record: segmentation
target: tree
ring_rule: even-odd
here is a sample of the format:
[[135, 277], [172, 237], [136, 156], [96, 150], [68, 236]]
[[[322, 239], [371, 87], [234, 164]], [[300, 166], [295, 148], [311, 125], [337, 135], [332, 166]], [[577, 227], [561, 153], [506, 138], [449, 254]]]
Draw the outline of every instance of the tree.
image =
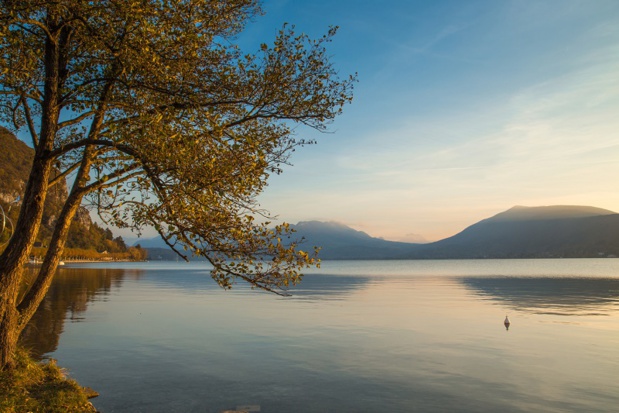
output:
[[146, 250], [142, 248], [140, 244], [139, 244], [134, 247], [129, 247], [128, 250], [129, 255], [132, 260], [137, 261], [145, 261], [147, 257], [147, 252]]
[[[188, 254], [204, 255], [213, 266], [212, 276], [223, 288], [230, 288], [237, 278], [265, 290], [277, 292], [300, 280], [302, 269], [317, 263], [315, 253], [299, 250], [285, 223], [271, 229], [269, 221], [257, 223], [257, 215], [270, 216], [255, 203], [270, 174], [280, 173], [291, 152], [305, 141], [295, 139], [295, 126], [301, 124], [322, 131], [351, 99], [354, 76], [340, 77], [328, 59], [325, 47], [335, 33], [335, 28], [314, 41], [285, 24], [271, 45], [263, 44], [254, 54], [245, 54], [233, 41], [248, 21], [262, 12], [257, 0], [106, 0], [87, 2], [80, 0], [2, 0], [0, 14], [0, 121], [30, 135], [35, 153], [14, 236], [0, 258], [0, 368], [9, 368], [17, 338], [44, 297], [57, 266], [71, 222], [82, 202], [87, 201], [109, 223], [138, 230], [152, 225], [171, 248], [186, 259]], [[23, 295], [18, 294], [24, 268], [40, 225], [44, 202], [51, 187], [72, 174], [73, 183], [56, 223], [46, 256], [36, 278]]]

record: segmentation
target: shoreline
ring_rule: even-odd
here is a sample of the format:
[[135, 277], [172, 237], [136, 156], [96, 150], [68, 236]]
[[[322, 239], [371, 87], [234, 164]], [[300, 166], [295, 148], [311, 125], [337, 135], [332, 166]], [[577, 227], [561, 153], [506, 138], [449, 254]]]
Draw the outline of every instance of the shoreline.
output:
[[8, 371], [0, 371], [0, 410], [8, 412], [40, 412], [59, 413], [69, 411], [79, 413], [98, 413], [98, 411], [89, 400], [100, 395], [90, 387], [83, 387], [73, 379], [67, 376], [64, 370], [56, 364], [54, 358], [47, 361], [36, 361], [24, 347], [18, 347], [15, 356], [15, 369]]
[[[61, 260], [57, 267], [61, 267], [67, 264], [74, 263], [100, 263], [111, 262], [109, 263], [118, 262], [149, 262], [146, 260], [141, 260], [119, 259], [99, 260], [95, 259], [68, 259], [64, 260]], [[42, 260], [31, 260], [25, 265], [32, 266], [39, 266], [42, 264]]]

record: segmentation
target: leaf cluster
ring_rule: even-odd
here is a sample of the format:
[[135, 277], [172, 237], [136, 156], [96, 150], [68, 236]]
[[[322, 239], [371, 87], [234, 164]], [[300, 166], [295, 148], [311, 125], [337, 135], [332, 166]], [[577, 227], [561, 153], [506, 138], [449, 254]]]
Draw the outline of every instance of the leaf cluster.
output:
[[[253, 53], [245, 53], [234, 42], [234, 38], [251, 19], [262, 12], [255, 0], [112, 0], [89, 2], [77, 0], [41, 1], [2, 1], [0, 25], [0, 120], [30, 131], [34, 148], [54, 160], [62, 171], [57, 180], [78, 172], [73, 191], [86, 198], [104, 219], [120, 227], [142, 228], [153, 225], [168, 244], [184, 257], [183, 248], [207, 258], [214, 266], [213, 277], [226, 288], [239, 276], [259, 288], [274, 290], [298, 281], [301, 267], [317, 264], [315, 254], [297, 250], [287, 225], [272, 228], [256, 223], [254, 217], [269, 214], [256, 204], [256, 196], [265, 188], [269, 175], [279, 172], [295, 148], [308, 142], [295, 136], [297, 124], [323, 131], [351, 100], [355, 76], [341, 77], [330, 61], [325, 47], [336, 33], [336, 27], [317, 40], [295, 32], [294, 26], [284, 25], [270, 45], [265, 43]], [[45, 125], [51, 104], [59, 111], [52, 142], [39, 142], [38, 125]]]

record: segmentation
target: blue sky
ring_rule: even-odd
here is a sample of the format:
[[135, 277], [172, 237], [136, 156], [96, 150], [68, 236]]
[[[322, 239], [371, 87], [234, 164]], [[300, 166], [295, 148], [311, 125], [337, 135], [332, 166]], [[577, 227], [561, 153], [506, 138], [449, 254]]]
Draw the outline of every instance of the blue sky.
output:
[[[332, 60], [343, 76], [358, 72], [354, 101], [332, 125], [329, 135], [299, 128], [299, 137], [316, 138], [319, 143], [296, 151], [283, 175], [273, 176], [259, 200], [262, 206], [290, 224], [308, 220], [337, 221], [377, 237], [400, 241], [437, 240], [450, 236], [476, 222], [517, 205], [587, 205], [619, 211], [619, 0], [407, 0], [264, 0], [265, 15], [256, 18], [238, 38], [239, 45], [253, 53], [262, 42], [270, 43], [285, 21], [315, 38], [324, 35], [333, 24], [341, 27], [329, 49]], [[119, 232], [131, 240], [136, 234]], [[145, 238], [155, 234], [145, 230]]]
[[598, 0], [504, 1], [280, 1], [264, 1], [265, 16], [260, 17], [238, 38], [242, 45], [271, 40], [284, 21], [296, 25], [297, 31], [316, 37], [325, 34], [331, 24], [341, 28], [330, 48], [333, 61], [343, 75], [359, 72], [354, 101], [331, 127], [331, 135], [299, 130], [299, 136], [317, 138], [319, 143], [296, 152], [283, 175], [274, 177], [260, 199], [261, 205], [289, 223], [305, 220], [338, 221], [374, 236], [394, 240], [439, 239], [455, 234], [467, 226], [516, 205], [591, 205], [619, 212], [619, 2]]

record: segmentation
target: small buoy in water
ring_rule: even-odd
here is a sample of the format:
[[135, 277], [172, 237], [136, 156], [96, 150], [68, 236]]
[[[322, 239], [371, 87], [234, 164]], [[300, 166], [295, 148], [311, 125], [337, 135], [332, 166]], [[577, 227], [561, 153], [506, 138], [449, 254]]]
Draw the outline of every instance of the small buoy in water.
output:
[[504, 325], [507, 331], [508, 329], [509, 331], [510, 324], [511, 324], [509, 319], [507, 315], [506, 316], [504, 321]]

